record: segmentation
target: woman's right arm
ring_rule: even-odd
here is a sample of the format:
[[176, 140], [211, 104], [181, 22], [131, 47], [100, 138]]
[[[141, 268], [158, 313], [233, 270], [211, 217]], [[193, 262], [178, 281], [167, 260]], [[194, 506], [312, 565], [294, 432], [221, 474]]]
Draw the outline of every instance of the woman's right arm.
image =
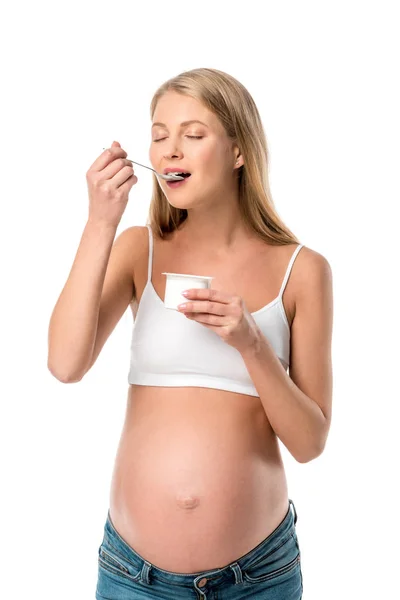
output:
[[126, 309], [132, 299], [134, 291], [132, 264], [132, 247], [134, 236], [131, 231], [141, 228], [134, 227], [123, 231], [114, 242], [118, 225], [127, 203], [129, 191], [137, 181], [130, 163], [125, 160], [126, 152], [114, 142], [111, 149], [104, 152], [93, 164], [87, 174], [90, 202], [88, 219], [68, 278], [54, 308], [50, 319], [48, 335], [48, 368], [57, 379], [64, 382], [72, 382], [79, 381], [91, 366], [98, 333], [99, 317], [102, 312], [102, 344]]

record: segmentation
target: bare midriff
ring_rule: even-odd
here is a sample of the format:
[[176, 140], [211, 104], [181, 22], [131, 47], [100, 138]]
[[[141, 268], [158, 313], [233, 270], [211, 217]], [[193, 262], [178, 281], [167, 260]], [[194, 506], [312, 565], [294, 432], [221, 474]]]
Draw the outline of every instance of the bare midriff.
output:
[[190, 573], [223, 567], [251, 550], [271, 533], [285, 517], [288, 509], [287, 483], [277, 438], [268, 421], [260, 398], [221, 390], [190, 387], [170, 388], [130, 385], [125, 420], [116, 457], [110, 495], [110, 517], [115, 528], [123, 539], [143, 558], [162, 569], [179, 573]]

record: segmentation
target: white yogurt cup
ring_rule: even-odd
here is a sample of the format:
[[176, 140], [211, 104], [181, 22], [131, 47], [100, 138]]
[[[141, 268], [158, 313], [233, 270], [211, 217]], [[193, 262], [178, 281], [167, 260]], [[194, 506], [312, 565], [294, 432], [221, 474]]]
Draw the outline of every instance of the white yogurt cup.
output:
[[162, 274], [167, 276], [166, 283], [164, 303], [166, 308], [177, 310], [178, 305], [191, 300], [182, 295], [182, 292], [188, 289], [195, 288], [207, 289], [211, 288], [211, 282], [214, 277], [190, 275], [166, 272]]

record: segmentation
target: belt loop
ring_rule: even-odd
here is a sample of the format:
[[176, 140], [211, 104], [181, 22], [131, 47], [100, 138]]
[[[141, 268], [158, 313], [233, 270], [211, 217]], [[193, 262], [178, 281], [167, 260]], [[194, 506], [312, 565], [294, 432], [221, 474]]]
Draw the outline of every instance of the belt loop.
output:
[[296, 524], [297, 520], [297, 514], [294, 503], [291, 499], [289, 499], [289, 503], [292, 505], [294, 513], [294, 524]]

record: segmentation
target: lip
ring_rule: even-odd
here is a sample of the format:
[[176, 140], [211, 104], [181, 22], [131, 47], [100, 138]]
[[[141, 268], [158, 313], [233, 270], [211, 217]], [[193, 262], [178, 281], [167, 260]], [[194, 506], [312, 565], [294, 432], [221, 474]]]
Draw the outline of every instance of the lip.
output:
[[177, 181], [167, 181], [165, 182], [167, 186], [168, 187], [172, 189], [180, 187], [183, 185], [187, 184], [187, 183], [190, 178], [190, 177]]
[[163, 170], [163, 174], [166, 174], [172, 172], [178, 172], [191, 173], [191, 172], [183, 168], [177, 167], [168, 167]]

